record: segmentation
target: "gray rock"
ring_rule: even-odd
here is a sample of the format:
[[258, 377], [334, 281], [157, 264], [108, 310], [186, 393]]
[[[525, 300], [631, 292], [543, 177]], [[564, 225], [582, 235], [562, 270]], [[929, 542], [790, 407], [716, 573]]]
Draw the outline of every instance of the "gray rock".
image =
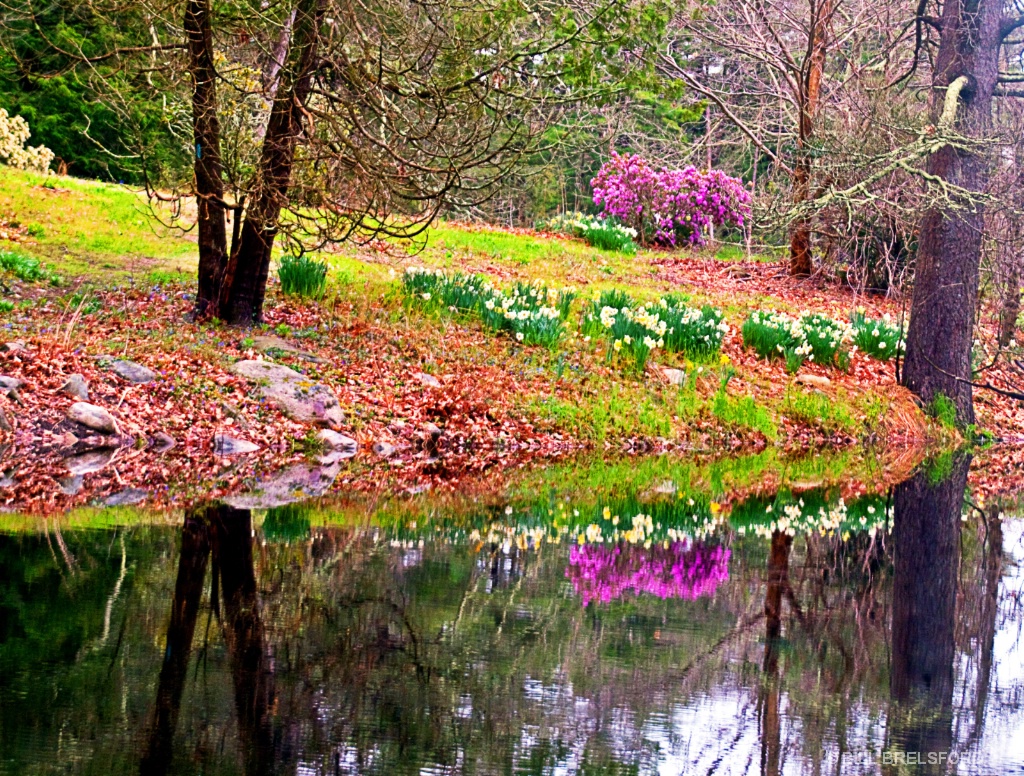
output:
[[81, 474], [58, 478], [61, 492], [66, 495], [75, 495], [81, 490], [83, 483], [83, 477]]
[[150, 496], [147, 491], [140, 489], [130, 487], [110, 496], [103, 501], [104, 505], [109, 507], [135, 505], [140, 503]]
[[294, 419], [303, 422], [323, 424], [333, 427], [340, 425], [344, 419], [344, 414], [336, 396], [328, 387], [286, 366], [264, 361], [247, 360], [238, 362], [231, 367], [233, 372], [257, 384], [260, 394]]
[[683, 370], [673, 368], [663, 367], [661, 370], [669, 384], [675, 386], [682, 386], [686, 384], [687, 373]]
[[102, 433], [119, 434], [120, 430], [114, 417], [106, 410], [98, 406], [82, 402], [75, 402], [67, 411], [68, 418], [91, 429]]
[[22, 341], [12, 341], [4, 344], [3, 347], [5, 351], [12, 352], [20, 352], [26, 350], [26, 344]]
[[155, 452], [159, 453], [163, 453], [168, 451], [175, 447], [176, 443], [173, 437], [163, 432], [157, 432], [150, 438], [150, 443]]
[[436, 388], [441, 388], [441, 383], [437, 378], [427, 373], [419, 372], [413, 374], [413, 377], [427, 387]]
[[300, 464], [289, 467], [272, 475], [248, 492], [224, 499], [225, 503], [234, 508], [241, 509], [267, 509], [320, 496], [330, 488], [340, 471], [340, 465], [335, 463], [327, 466], [311, 466]]
[[13, 426], [2, 408], [0, 408], [0, 430], [7, 432], [13, 432]]
[[79, 477], [102, 470], [112, 461], [116, 451], [112, 449], [98, 449], [72, 456], [65, 459], [65, 466], [72, 477]]
[[250, 453], [258, 450], [259, 446], [246, 440], [240, 439], [224, 434], [215, 434], [213, 441], [213, 445], [215, 454], [225, 456]]
[[20, 379], [8, 376], [0, 375], [0, 391], [6, 392], [16, 390], [20, 388], [24, 385], [24, 381], [20, 380]]
[[282, 338], [275, 335], [257, 335], [252, 338], [255, 349], [264, 352], [276, 351], [294, 356], [311, 362], [322, 363], [324, 360], [316, 356], [293, 345]]
[[811, 374], [800, 374], [795, 379], [796, 383], [817, 388], [827, 387], [832, 384], [830, 378]]
[[60, 389], [65, 394], [74, 398], [77, 398], [83, 401], [88, 401], [89, 395], [88, 383], [81, 374], [76, 373], [69, 376], [67, 380]]
[[372, 449], [375, 454], [383, 458], [388, 458], [394, 455], [398, 450], [392, 445], [386, 442], [378, 441], [373, 444]]
[[135, 362], [119, 359], [112, 362], [110, 366], [113, 371], [120, 376], [130, 382], [137, 384], [146, 384], [152, 382], [157, 379], [158, 375], [152, 370]]
[[8, 471], [0, 472], [0, 488], [8, 488], [13, 486], [17, 483], [14, 477], [14, 469]]
[[333, 451], [342, 453], [344, 457], [351, 457], [357, 454], [358, 444], [357, 440], [329, 429], [321, 429], [317, 435], [317, 437], [325, 446]]

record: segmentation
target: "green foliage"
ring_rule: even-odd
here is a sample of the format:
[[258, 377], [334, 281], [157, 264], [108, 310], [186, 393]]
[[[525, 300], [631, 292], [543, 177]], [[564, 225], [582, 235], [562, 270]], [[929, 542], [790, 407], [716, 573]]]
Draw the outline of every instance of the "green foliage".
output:
[[39, 260], [24, 254], [0, 249], [0, 270], [8, 272], [21, 280], [31, 282], [42, 280], [47, 280], [55, 284], [59, 283], [59, 277], [45, 268]]
[[761, 432], [768, 441], [775, 441], [778, 437], [778, 430], [767, 410], [763, 407], [758, 405], [753, 398], [749, 396], [735, 397], [729, 396], [723, 386], [716, 394], [712, 403], [712, 414], [727, 426], [747, 428]]
[[693, 358], [707, 358], [720, 351], [723, 337], [728, 331], [728, 325], [724, 323], [722, 311], [708, 305], [699, 308], [689, 307], [676, 301], [669, 296], [661, 300], [660, 318], [668, 325], [664, 337], [665, 349], [670, 352], [678, 352]]
[[793, 390], [787, 392], [784, 404], [784, 411], [791, 418], [805, 422], [829, 432], [853, 432], [858, 425], [844, 403], [816, 391]]
[[884, 361], [894, 358], [897, 354], [905, 349], [904, 334], [901, 327], [892, 323], [891, 318], [887, 313], [881, 319], [869, 318], [861, 311], [857, 311], [851, 317], [851, 325], [853, 329], [853, 342], [859, 350], [876, 359]]
[[957, 411], [955, 403], [943, 393], [940, 392], [935, 394], [927, 409], [929, 415], [945, 428], [953, 430], [957, 427]]
[[788, 372], [795, 373], [806, 360], [846, 369], [849, 364], [849, 353], [845, 346], [851, 337], [849, 328], [823, 314], [808, 314], [799, 319], [774, 310], [751, 312], [741, 329], [745, 346], [753, 349], [764, 358], [784, 358]]
[[289, 255], [282, 257], [278, 273], [283, 293], [304, 298], [321, 298], [326, 287], [327, 263], [304, 254], [296, 257]]
[[288, 542], [305, 540], [309, 536], [310, 528], [309, 511], [307, 507], [297, 504], [290, 504], [268, 510], [262, 525], [262, 529], [265, 539], [269, 542]]
[[12, 301], [5, 299], [0, 299], [0, 313], [4, 313], [12, 311], [14, 308], [14, 304]]

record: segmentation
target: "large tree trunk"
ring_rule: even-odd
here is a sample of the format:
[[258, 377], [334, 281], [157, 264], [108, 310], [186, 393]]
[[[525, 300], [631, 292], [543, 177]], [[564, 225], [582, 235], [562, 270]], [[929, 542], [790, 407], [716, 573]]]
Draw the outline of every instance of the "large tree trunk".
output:
[[223, 172], [220, 148], [220, 136], [209, 0], [191, 0], [185, 5], [184, 28], [188, 42], [190, 74], [193, 80], [194, 182], [197, 201], [197, 221], [199, 256], [198, 277], [195, 311], [198, 318], [207, 317], [215, 312], [219, 295], [221, 278], [227, 259], [227, 244], [225, 218]]
[[[961, 202], [962, 208], [935, 207], [926, 213], [921, 223], [906, 357], [902, 382], [928, 404], [939, 392], [955, 402], [958, 421], [965, 425], [975, 422], [970, 381], [974, 320], [977, 306], [980, 255], [984, 225], [983, 207], [975, 203]], [[997, 0], [967, 0], [945, 3], [941, 22], [942, 32], [933, 75], [933, 114], [936, 124], [970, 137], [980, 138], [991, 124], [991, 101], [997, 80], [1001, 35], [1002, 3]], [[988, 162], [983, 153], [946, 146], [928, 157], [927, 173], [971, 192], [984, 192], [990, 175]]]
[[[833, 0], [825, 0], [819, 4], [816, 0], [812, 0], [808, 52], [798, 99], [800, 112], [797, 141], [797, 155], [793, 170], [793, 205], [798, 206], [810, 199], [811, 169], [811, 160], [809, 148], [814, 132], [814, 124], [820, 101], [821, 83], [827, 54], [829, 25], [833, 9]], [[790, 225], [790, 274], [796, 276], [809, 276], [813, 271], [813, 264], [810, 220], [806, 217], [800, 217]]]
[[220, 302], [220, 316], [230, 324], [247, 325], [260, 322], [272, 251], [278, 228], [281, 211], [287, 201], [296, 147], [302, 130], [301, 117], [309, 95], [316, 62], [320, 28], [324, 11], [324, 0], [301, 0], [295, 14], [294, 33], [287, 72], [282, 73], [264, 138], [256, 182], [242, 228], [238, 245], [234, 246], [223, 278]]

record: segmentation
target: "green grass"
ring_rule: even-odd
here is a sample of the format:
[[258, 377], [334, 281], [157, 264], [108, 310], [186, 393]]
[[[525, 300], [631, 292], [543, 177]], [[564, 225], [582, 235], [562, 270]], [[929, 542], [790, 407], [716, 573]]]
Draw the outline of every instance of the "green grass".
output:
[[16, 245], [18, 251], [50, 262], [65, 276], [117, 277], [153, 269], [178, 270], [195, 270], [197, 249], [194, 239], [179, 230], [167, 228], [154, 219], [145, 196], [122, 186], [55, 176], [44, 177], [38, 174], [5, 167], [0, 178], [0, 213], [15, 214], [18, 223], [28, 225], [35, 242]]
[[830, 432], [838, 432], [853, 433], [857, 431], [858, 425], [843, 396], [830, 397], [817, 391], [808, 391], [797, 389], [790, 389], [786, 394], [783, 404], [783, 411], [789, 417]]
[[927, 409], [928, 414], [938, 422], [943, 427], [949, 430], [957, 429], [957, 409], [955, 403], [951, 399], [941, 392], [935, 394]]

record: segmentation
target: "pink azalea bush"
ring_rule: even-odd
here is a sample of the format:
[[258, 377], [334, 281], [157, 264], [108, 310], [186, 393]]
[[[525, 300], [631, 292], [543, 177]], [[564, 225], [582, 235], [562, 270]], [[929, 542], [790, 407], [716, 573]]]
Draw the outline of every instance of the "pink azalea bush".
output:
[[664, 599], [673, 598], [692, 600], [714, 593], [720, 583], [728, 579], [729, 549], [721, 546], [709, 547], [700, 543], [675, 542], [668, 545], [654, 544], [647, 548], [626, 544], [588, 544], [573, 546], [570, 551], [570, 561], [565, 573], [585, 607], [592, 601], [606, 603], [630, 593], [636, 595], [647, 593]]
[[750, 213], [751, 196], [739, 179], [731, 177], [719, 170], [701, 171], [692, 166], [679, 170], [655, 169], [649, 161], [637, 155], [629, 154], [620, 155], [613, 152], [610, 160], [603, 165], [591, 182], [595, 203], [603, 208], [603, 216], [614, 218], [635, 229], [643, 238], [660, 244], [674, 246], [683, 241], [699, 247], [704, 244], [709, 224], [742, 226]]

